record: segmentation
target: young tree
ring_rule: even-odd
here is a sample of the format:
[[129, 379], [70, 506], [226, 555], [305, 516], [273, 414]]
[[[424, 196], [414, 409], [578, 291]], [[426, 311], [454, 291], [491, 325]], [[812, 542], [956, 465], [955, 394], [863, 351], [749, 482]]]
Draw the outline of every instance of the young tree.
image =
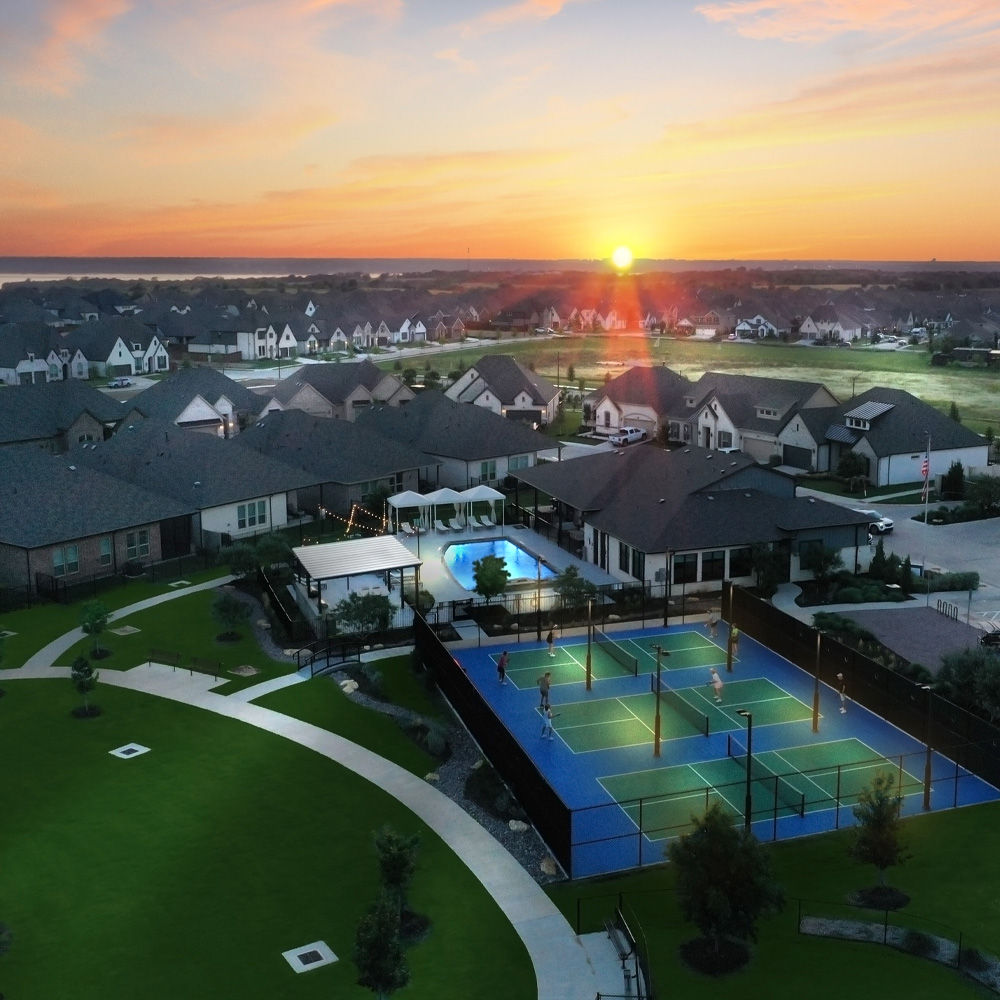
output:
[[245, 542], [239, 542], [223, 550], [223, 555], [226, 560], [230, 573], [240, 579], [249, 579], [255, 575], [257, 568], [257, 553], [254, 546]]
[[751, 564], [757, 579], [757, 587], [765, 597], [770, 598], [776, 591], [784, 569], [784, 561], [781, 553], [765, 543], [755, 543], [751, 548]]
[[884, 580], [886, 576], [887, 559], [886, 558], [883, 538], [879, 537], [875, 553], [869, 566], [869, 576], [878, 580]]
[[397, 900], [401, 917], [406, 908], [406, 893], [416, 871], [416, 864], [421, 844], [419, 836], [415, 834], [408, 836], [399, 833], [386, 823], [375, 833], [374, 841], [382, 889], [389, 895]]
[[395, 611], [392, 601], [387, 595], [377, 594], [360, 594], [353, 591], [348, 597], [337, 604], [334, 609], [338, 626], [342, 631], [356, 633], [364, 637], [376, 632], [386, 631], [391, 625]]
[[857, 803], [852, 810], [857, 823], [848, 852], [852, 859], [862, 864], [873, 864], [879, 872], [879, 886], [885, 886], [887, 869], [904, 863], [907, 857], [901, 838], [900, 820], [898, 815], [902, 797], [894, 792], [895, 778], [891, 771], [877, 773], [859, 794]]
[[402, 945], [399, 938], [400, 912], [395, 898], [383, 891], [375, 903], [360, 920], [357, 928], [352, 958], [358, 970], [357, 984], [370, 990], [381, 1000], [407, 985], [410, 979], [410, 971], [405, 961]]
[[596, 594], [596, 586], [582, 576], [576, 566], [570, 565], [561, 573], [557, 576], [552, 585], [555, 592], [562, 600], [564, 607], [575, 609], [581, 607], [587, 600]]
[[90, 706], [88, 696], [95, 688], [100, 675], [85, 656], [77, 656], [71, 666], [71, 679], [76, 691], [84, 698], [84, 705], [82, 714], [85, 718], [100, 713], [96, 710], [96, 706]]
[[837, 476], [846, 480], [866, 479], [868, 472], [868, 461], [864, 455], [855, 451], [847, 451], [840, 457], [837, 468]]
[[982, 514], [986, 516], [1000, 512], [1000, 477], [982, 475], [970, 476], [966, 483], [966, 504], [973, 506]]
[[99, 637], [106, 629], [112, 612], [100, 600], [92, 600], [83, 605], [81, 611], [81, 627], [84, 633], [94, 637], [94, 648], [91, 654], [93, 658], [100, 658], [104, 653], [99, 644]]
[[948, 470], [942, 478], [941, 489], [941, 499], [962, 500], [965, 495], [965, 478], [963, 466], [961, 462], [956, 461], [951, 463]]
[[271, 532], [260, 537], [256, 544], [256, 559], [262, 567], [269, 570], [278, 565], [289, 565], [293, 558], [291, 547], [285, 537], [275, 532]]
[[827, 593], [836, 575], [844, 569], [844, 563], [840, 550], [822, 545], [816, 546], [810, 545], [801, 559], [802, 568], [812, 572], [818, 588]]
[[222, 626], [224, 631], [218, 638], [224, 641], [237, 641], [240, 637], [238, 627], [248, 619], [251, 613], [251, 606], [232, 594], [222, 591], [215, 596], [211, 608], [212, 617]]
[[950, 404], [949, 413], [949, 418], [957, 423], [961, 424], [961, 419], [959, 410], [956, 403], [953, 400]]
[[479, 594], [489, 603], [492, 598], [501, 594], [505, 590], [510, 575], [502, 558], [492, 555], [487, 555], [473, 562], [474, 591]]
[[757, 921], [780, 911], [784, 904], [784, 892], [771, 875], [770, 857], [754, 835], [737, 826], [718, 803], [713, 803], [701, 818], [693, 816], [694, 830], [668, 845], [668, 857], [677, 869], [678, 896], [684, 918], [695, 924], [717, 954], [723, 938], [733, 938], [744, 943], [757, 940]]

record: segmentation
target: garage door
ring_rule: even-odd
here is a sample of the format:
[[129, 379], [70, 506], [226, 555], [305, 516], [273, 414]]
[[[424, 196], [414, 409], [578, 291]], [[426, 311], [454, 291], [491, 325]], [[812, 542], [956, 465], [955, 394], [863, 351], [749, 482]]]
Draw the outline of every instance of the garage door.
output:
[[785, 445], [783, 449], [783, 464], [805, 470], [810, 470], [813, 465], [812, 453], [810, 449]]

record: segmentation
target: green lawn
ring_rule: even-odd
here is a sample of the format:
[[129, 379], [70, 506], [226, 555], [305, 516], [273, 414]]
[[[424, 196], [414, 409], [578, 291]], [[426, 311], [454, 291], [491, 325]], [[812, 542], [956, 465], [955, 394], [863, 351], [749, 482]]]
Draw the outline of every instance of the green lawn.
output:
[[[3, 668], [19, 667], [33, 654], [58, 637], [80, 626], [82, 608], [86, 600], [66, 605], [55, 603], [43, 603], [15, 611], [0, 613], [0, 630], [9, 630], [17, 634], [5, 640]], [[176, 592], [166, 581], [151, 582], [138, 580], [101, 592], [96, 598], [112, 611], [162, 594]], [[194, 584], [202, 583], [228, 575], [226, 566], [185, 575], [185, 579]]]
[[[534, 996], [534, 976], [526, 951], [495, 903], [443, 842], [393, 799], [330, 760], [252, 727], [158, 698], [103, 686], [95, 695], [105, 714], [84, 722], [68, 714], [78, 699], [68, 682], [14, 680], [0, 703], [0, 756], [4, 761], [0, 916], [15, 932], [14, 946], [0, 964], [0, 989], [19, 1000], [231, 1000], [371, 997], [356, 984], [350, 956], [356, 922], [377, 891], [371, 832], [384, 822], [422, 837], [423, 849], [410, 898], [415, 909], [432, 916], [432, 935], [408, 952], [414, 982], [401, 996], [439, 1000], [473, 985], [477, 998], [509, 1000]], [[300, 976], [290, 970], [280, 952], [319, 939], [325, 940], [342, 961]], [[151, 753], [123, 762], [107, 751], [132, 740], [152, 747]]]
[[[239, 627], [240, 639], [236, 642], [221, 642], [216, 638], [223, 630], [211, 615], [211, 607], [217, 591], [208, 590], [186, 595], [112, 622], [112, 628], [131, 626], [140, 630], [136, 633], [120, 636], [108, 631], [100, 636], [100, 645], [111, 651], [111, 655], [95, 662], [99, 670], [127, 670], [147, 661], [152, 649], [182, 654], [184, 664], [194, 657], [221, 663], [221, 677], [236, 666], [251, 665], [261, 672], [251, 677], [230, 677], [227, 684], [216, 689], [220, 693], [226, 694], [294, 670], [296, 665], [272, 660], [261, 651], [253, 636], [249, 619]], [[60, 656], [55, 665], [69, 666], [77, 655], [88, 653], [94, 647], [94, 639], [86, 636]]]
[[[547, 892], [571, 921], [575, 921], [577, 901], [580, 897], [585, 930], [597, 930], [615, 904], [618, 891], [626, 892], [650, 944], [654, 980], [662, 994], [698, 1000], [727, 997], [807, 996], [819, 1000], [880, 1000], [885, 997], [906, 997], [910, 1000], [955, 1000], [985, 995], [953, 971], [923, 959], [908, 956], [882, 946], [802, 936], [796, 930], [797, 898], [843, 903], [850, 891], [875, 883], [875, 870], [851, 863], [846, 856], [849, 833], [841, 832], [771, 845], [775, 874], [790, 899], [783, 914], [761, 924], [761, 935], [748, 970], [716, 981], [689, 971], [677, 958], [677, 945], [698, 933], [682, 920], [674, 895], [674, 877], [669, 865], [621, 877], [552, 886]], [[912, 902], [900, 912], [898, 923], [932, 930], [924, 921], [934, 921], [964, 933], [964, 943], [1000, 953], [1000, 915], [995, 880], [986, 874], [995, 870], [995, 854], [990, 833], [1000, 819], [1000, 803], [912, 818], [903, 824], [912, 859], [890, 873], [890, 882], [912, 896]]]

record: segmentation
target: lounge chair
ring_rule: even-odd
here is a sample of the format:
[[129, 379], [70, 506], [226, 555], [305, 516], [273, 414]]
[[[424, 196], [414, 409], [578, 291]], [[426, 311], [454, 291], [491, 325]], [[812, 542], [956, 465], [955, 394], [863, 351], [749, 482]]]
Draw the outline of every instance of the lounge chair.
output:
[[479, 515], [479, 522], [481, 526], [488, 529], [496, 527], [496, 522], [488, 515]]
[[451, 530], [449, 526], [439, 519], [434, 521], [434, 526], [437, 531], [442, 532], [447, 532]]
[[406, 535], [412, 537], [418, 533], [409, 522], [400, 522], [399, 526], [401, 531]]
[[452, 531], [460, 532], [464, 530], [464, 525], [456, 518], [451, 518], [448, 523]]

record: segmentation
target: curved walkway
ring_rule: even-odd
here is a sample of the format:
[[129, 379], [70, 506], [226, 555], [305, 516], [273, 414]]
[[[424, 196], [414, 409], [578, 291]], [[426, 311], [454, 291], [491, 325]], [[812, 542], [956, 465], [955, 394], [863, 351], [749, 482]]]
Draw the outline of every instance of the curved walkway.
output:
[[[213, 693], [212, 688], [223, 682], [201, 674], [190, 675], [159, 664], [143, 664], [125, 672], [103, 671], [101, 682], [157, 696], [239, 720], [313, 750], [361, 775], [405, 805], [442, 838], [475, 875], [505, 913], [524, 944], [534, 966], [539, 1000], [569, 1000], [622, 992], [621, 966], [613, 947], [603, 934], [578, 937], [553, 902], [507, 851], [467, 813], [431, 785], [371, 751], [328, 731], [248, 702], [246, 691], [231, 697]], [[0, 671], [0, 679], [67, 678], [70, 669], [50, 664], [84, 635], [79, 627], [59, 637], [31, 657], [23, 667]], [[217, 587], [228, 577], [136, 603], [113, 613], [112, 621], [182, 595]]]

